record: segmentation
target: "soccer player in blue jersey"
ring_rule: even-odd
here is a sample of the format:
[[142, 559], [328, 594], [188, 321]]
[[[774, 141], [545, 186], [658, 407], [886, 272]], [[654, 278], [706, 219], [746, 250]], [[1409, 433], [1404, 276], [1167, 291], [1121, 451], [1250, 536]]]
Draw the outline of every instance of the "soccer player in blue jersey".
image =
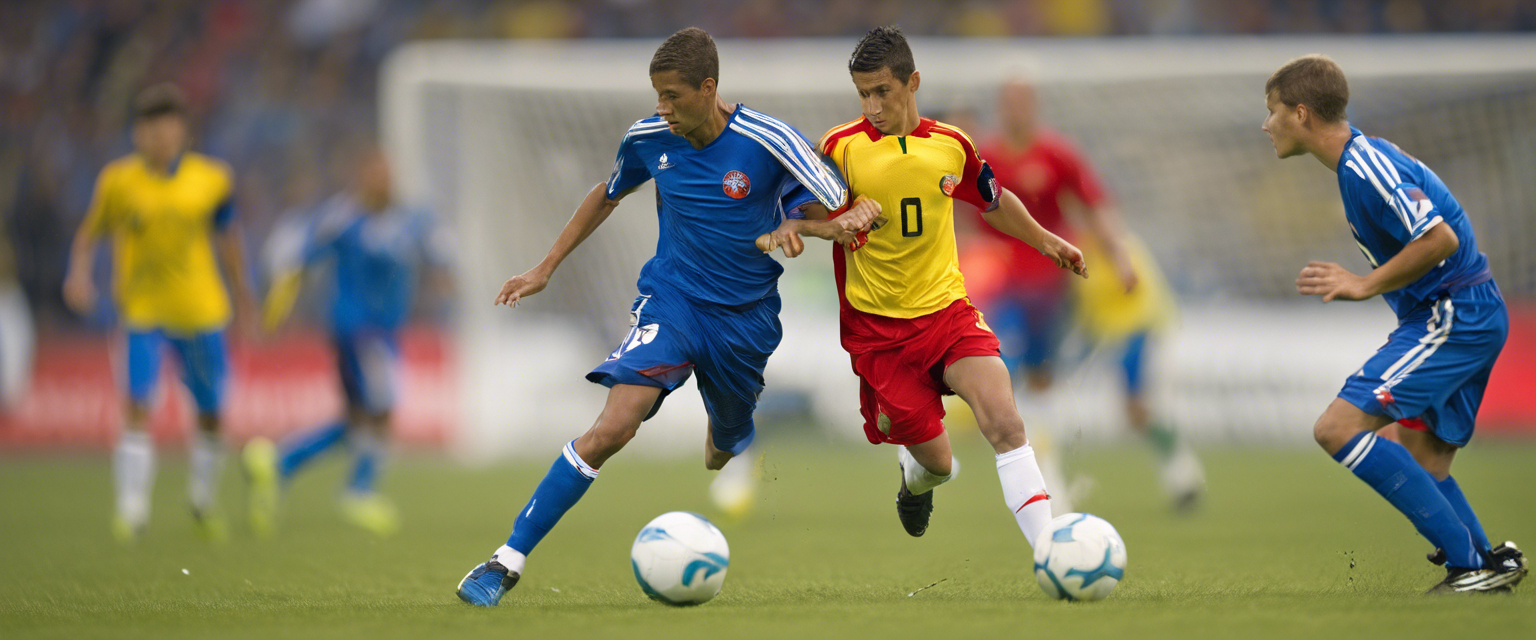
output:
[[[1447, 567], [1447, 575], [1429, 593], [1508, 591], [1527, 574], [1525, 559], [1512, 542], [1492, 548], [1475, 514], [1449, 470], [1457, 450], [1468, 443], [1485, 386], [1508, 333], [1508, 315], [1484, 254], [1480, 253], [1468, 217], [1441, 179], [1429, 168], [1388, 141], [1364, 135], [1344, 118], [1349, 86], [1340, 67], [1325, 56], [1309, 55], [1286, 63], [1267, 80], [1265, 91], [1268, 115], [1263, 125], [1280, 159], [1309, 153], [1336, 173], [1352, 235], [1373, 269], [1362, 277], [1332, 262], [1309, 262], [1296, 279], [1299, 294], [1321, 296], [1324, 302], [1383, 297], [1400, 319], [1387, 341], [1347, 382], [1313, 428], [1315, 439], [1326, 451], [1403, 513], [1436, 548], [1430, 560]], [[1401, 445], [1375, 432], [1398, 422]]]
[[[641, 422], [655, 413], [666, 396], [695, 372], [708, 416], [705, 465], [717, 471], [749, 445], [754, 437], [753, 410], [764, 383], [763, 368], [782, 337], [776, 281], [783, 268], [754, 244], [760, 234], [777, 232], [786, 216], [801, 212], [808, 219], [798, 232], [846, 243], [875, 219], [879, 207], [863, 200], [834, 220], [825, 220], [827, 212], [845, 205], [846, 187], [799, 131], [773, 118], [717, 97], [718, 55], [710, 35], [695, 27], [674, 33], [657, 50], [648, 69], [658, 99], [656, 115], [636, 122], [623, 137], [609, 180], [592, 188], [539, 266], [506, 281], [494, 302], [511, 305], [544, 289], [557, 266], [612, 213], [621, 198], [650, 179], [656, 182], [660, 231], [656, 254], [641, 270], [629, 335], [586, 379], [610, 388], [605, 406], [591, 429], [565, 446], [518, 516], [508, 541], [466, 575], [457, 588], [458, 598], [477, 606], [494, 606], [522, 575], [527, 555], [586, 491], [604, 463], [634, 437]], [[797, 236], [787, 234], [786, 256], [804, 250]]]
[[273, 251], [274, 285], [268, 296], [267, 325], [277, 325], [292, 306], [304, 270], [329, 263], [331, 333], [346, 403], [345, 416], [292, 437], [277, 447], [262, 437], [248, 443], [243, 456], [249, 482], [252, 527], [259, 533], [269, 533], [274, 523], [279, 486], [321, 454], [347, 442], [355, 456], [341, 504], [344, 517], [377, 535], [389, 535], [399, 527], [395, 508], [375, 490], [398, 386], [399, 332], [411, 309], [415, 289], [422, 276], [441, 275], [452, 244], [447, 233], [428, 212], [393, 200], [387, 158], [374, 150], [360, 163], [354, 189], [324, 202], [297, 243], [283, 243], [283, 235], [275, 235]]

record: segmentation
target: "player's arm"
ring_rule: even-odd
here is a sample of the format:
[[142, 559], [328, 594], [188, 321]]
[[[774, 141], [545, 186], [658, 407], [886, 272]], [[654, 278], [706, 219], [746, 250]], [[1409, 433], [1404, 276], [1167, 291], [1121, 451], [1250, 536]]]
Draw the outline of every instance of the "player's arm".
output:
[[1123, 225], [1117, 209], [1110, 203], [1104, 202], [1094, 206], [1084, 206], [1084, 224], [1098, 241], [1114, 268], [1125, 292], [1133, 291], [1139, 280], [1124, 241], [1125, 234]]
[[1320, 295], [1325, 303], [1334, 300], [1363, 300], [1402, 288], [1417, 280], [1455, 253], [1459, 247], [1459, 237], [1447, 224], [1437, 224], [1404, 246], [1402, 250], [1386, 262], [1364, 276], [1359, 276], [1332, 262], [1310, 262], [1302, 270], [1296, 282], [1298, 292], [1303, 295]]
[[1087, 269], [1080, 250], [1055, 234], [1045, 229], [1030, 215], [1022, 201], [1009, 190], [1000, 188], [995, 207], [982, 210], [983, 219], [991, 226], [1026, 243], [1054, 262], [1060, 268], [1069, 269], [1080, 276], [1087, 277]]
[[609, 216], [626, 193], [620, 193], [610, 199], [608, 183], [600, 183], [593, 187], [579, 205], [545, 257], [538, 265], [524, 273], [507, 280], [494, 300], [494, 304], [515, 306], [521, 298], [533, 295], [544, 289], [553, 273], [569, 254], [597, 229]]
[[71, 245], [68, 268], [63, 291], [66, 303], [72, 310], [83, 315], [91, 313], [96, 303], [97, 293], [92, 279], [97, 245], [108, 229], [108, 212], [111, 194], [108, 170], [103, 170], [97, 181], [87, 215], [78, 229]]
[[808, 203], [799, 209], [804, 217], [787, 219], [774, 231], [759, 237], [755, 243], [765, 254], [782, 247], [786, 257], [794, 258], [804, 251], [804, 246], [800, 236], [806, 235], [850, 246], [859, 242], [860, 234], [868, 231], [881, 212], [878, 202], [860, 195], [850, 206], [842, 209], [835, 215], [819, 202]]
[[235, 220], [232, 199], [227, 199], [214, 213], [214, 242], [218, 257], [227, 276], [233, 298], [235, 310], [235, 326], [237, 335], [254, 326], [252, 322], [257, 316], [258, 304], [250, 286], [244, 248], [243, 236]]

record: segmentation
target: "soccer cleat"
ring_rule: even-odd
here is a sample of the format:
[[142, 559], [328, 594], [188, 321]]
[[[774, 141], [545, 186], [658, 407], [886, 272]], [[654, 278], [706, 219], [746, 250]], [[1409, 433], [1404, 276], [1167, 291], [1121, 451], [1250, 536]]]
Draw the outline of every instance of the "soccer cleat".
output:
[[459, 599], [471, 605], [483, 607], [492, 607], [498, 604], [502, 596], [518, 582], [520, 574], [509, 570], [493, 559], [474, 567], [460, 582], [455, 592]]
[[195, 508], [191, 510], [194, 525], [201, 537], [211, 542], [219, 543], [226, 542], [229, 537], [228, 526], [224, 519], [216, 513]]
[[1493, 570], [1505, 578], [1505, 585], [1512, 587], [1520, 583], [1528, 573], [1528, 563], [1523, 554], [1511, 540], [1492, 548], [1490, 555]]
[[117, 515], [112, 519], [111, 526], [111, 531], [114, 538], [120, 543], [127, 545], [136, 543], [143, 533], [145, 528], [144, 522], [137, 523], [131, 522], [125, 517], [121, 515]]
[[341, 508], [344, 517], [351, 523], [380, 537], [389, 537], [398, 531], [400, 526], [398, 511], [388, 499], [378, 494], [349, 495], [342, 499]]
[[1437, 548], [1434, 551], [1426, 555], [1426, 559], [1433, 564], [1440, 566], [1444, 566], [1447, 561], [1447, 555], [1443, 549]]
[[260, 537], [269, 537], [275, 529], [279, 497], [279, 476], [276, 446], [269, 439], [258, 437], [247, 443], [242, 453], [242, 461], [248, 487], [248, 502], [250, 525], [253, 531]]
[[1511, 576], [1491, 569], [1469, 569], [1449, 568], [1444, 579], [1426, 592], [1426, 595], [1444, 595], [1462, 593], [1506, 593], [1511, 591]]
[[899, 519], [906, 532], [913, 537], [922, 537], [928, 527], [933, 508], [933, 490], [915, 496], [908, 490], [905, 478], [904, 469], [899, 462], [899, 468], [903, 469], [903, 475], [901, 486], [898, 492], [896, 504]]

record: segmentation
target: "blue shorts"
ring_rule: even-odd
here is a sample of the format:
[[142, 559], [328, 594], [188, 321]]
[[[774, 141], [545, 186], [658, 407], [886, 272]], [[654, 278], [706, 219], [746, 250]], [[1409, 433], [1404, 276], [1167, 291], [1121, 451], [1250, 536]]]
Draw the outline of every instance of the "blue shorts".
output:
[[1124, 344], [1120, 363], [1127, 394], [1133, 397], [1140, 396], [1145, 388], [1145, 371], [1147, 363], [1146, 353], [1150, 339], [1149, 331], [1141, 331], [1128, 337]]
[[399, 375], [399, 342], [397, 332], [379, 327], [333, 331], [332, 339], [345, 398], [349, 408], [360, 408], [374, 415], [386, 413], [394, 407]]
[[755, 433], [753, 413], [764, 384], [763, 372], [769, 357], [782, 339], [782, 328], [778, 316], [782, 302], [776, 293], [755, 303], [736, 308], [694, 302], [672, 292], [638, 296], [631, 310], [632, 328], [619, 347], [587, 376], [587, 380], [610, 387], [618, 383], [659, 387], [664, 391], [646, 418], [654, 415], [667, 395], [684, 383], [694, 371], [699, 375], [698, 385], [709, 419], [714, 447], [738, 455], [750, 445]]
[[1045, 368], [1049, 366], [1061, 341], [1063, 324], [1067, 314], [1067, 296], [1059, 292], [1007, 292], [995, 298], [984, 312], [987, 323], [998, 337], [1002, 347], [1002, 357], [1011, 372], [1022, 368], [1030, 370]]
[[1413, 428], [1425, 429], [1450, 445], [1465, 446], [1472, 436], [1476, 415], [1491, 371], [1508, 335], [1509, 321], [1505, 305], [1496, 285], [1491, 281], [1466, 288], [1421, 305], [1402, 318], [1399, 327], [1391, 333], [1387, 343], [1354, 375], [1348, 379], [1338, 396], [1369, 414], [1391, 418]]
[[168, 343], [175, 351], [180, 361], [184, 382], [192, 395], [200, 414], [216, 414], [222, 409], [228, 377], [228, 355], [223, 330], [186, 334], [169, 333], [162, 329], [128, 330], [127, 343], [128, 390], [131, 401], [141, 406], [149, 406], [158, 379], [164, 347]]

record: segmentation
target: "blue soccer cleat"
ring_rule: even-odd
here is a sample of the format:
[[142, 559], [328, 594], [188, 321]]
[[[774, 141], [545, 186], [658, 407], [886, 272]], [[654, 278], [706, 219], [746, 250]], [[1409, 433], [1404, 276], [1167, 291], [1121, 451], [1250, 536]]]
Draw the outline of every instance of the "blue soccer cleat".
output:
[[515, 585], [520, 577], [519, 573], [511, 571], [499, 563], [494, 558], [477, 566], [462, 579], [457, 588], [456, 595], [463, 601], [474, 606], [489, 607], [496, 606], [503, 595]]

